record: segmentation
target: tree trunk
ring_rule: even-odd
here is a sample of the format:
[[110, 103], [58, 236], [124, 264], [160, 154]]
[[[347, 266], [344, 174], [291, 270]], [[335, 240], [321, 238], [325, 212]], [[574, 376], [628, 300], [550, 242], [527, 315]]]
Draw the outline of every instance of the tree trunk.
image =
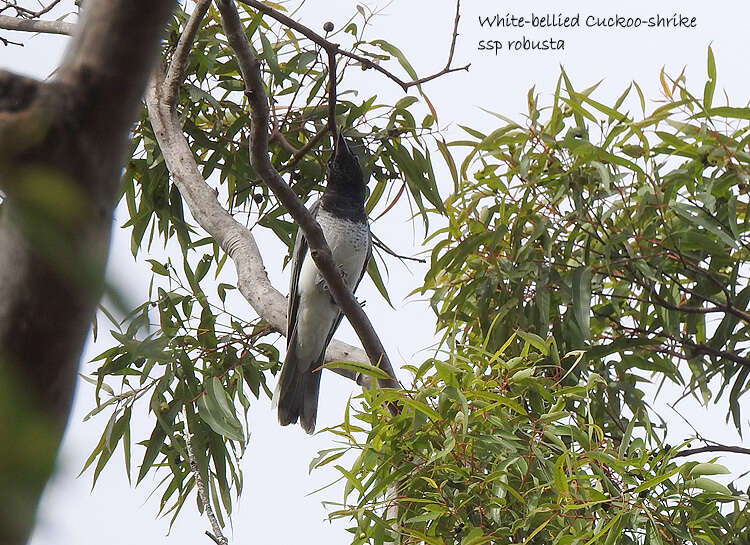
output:
[[128, 129], [135, 118], [163, 29], [174, 4], [173, 0], [89, 0], [74, 38], [54, 79], [44, 83], [0, 71], [0, 189], [5, 196], [0, 208], [0, 436], [4, 445], [0, 451], [0, 475], [8, 476], [0, 506], [0, 544], [24, 544], [33, 525], [33, 515], [43, 487], [51, 472], [57, 448], [70, 410], [81, 352], [100, 296], [121, 167], [127, 149]]

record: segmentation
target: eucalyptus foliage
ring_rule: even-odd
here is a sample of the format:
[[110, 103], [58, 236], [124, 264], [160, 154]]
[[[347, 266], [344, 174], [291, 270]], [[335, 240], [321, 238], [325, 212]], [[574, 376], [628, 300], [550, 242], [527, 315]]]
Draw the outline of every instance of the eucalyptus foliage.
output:
[[[330, 463], [345, 451], [359, 452], [353, 467], [336, 466], [345, 478], [344, 504], [330, 516], [354, 519], [353, 544], [390, 542], [475, 545], [483, 543], [583, 544], [742, 543], [748, 536], [747, 494], [731, 491], [709, 476], [729, 472], [723, 465], [715, 463], [680, 462], [672, 457], [680, 447], [666, 447], [644, 413], [635, 414], [619, 439], [604, 431], [596, 411], [609, 383], [598, 373], [590, 372], [586, 381], [570, 382], [562, 371], [564, 363], [583, 364], [584, 351], [559, 357], [553, 336], [547, 340], [519, 330], [500, 348], [490, 353], [481, 345], [457, 345], [443, 357], [425, 362], [415, 373], [415, 388], [406, 395], [390, 391], [365, 392], [363, 409], [348, 414], [344, 422], [332, 432], [348, 444], [322, 454], [321, 464]], [[393, 501], [399, 507], [397, 524], [384, 518], [385, 506]], [[390, 417], [388, 402], [397, 402], [402, 409], [398, 416]], [[397, 498], [388, 498], [388, 488], [398, 486]]]
[[[550, 105], [541, 104], [533, 88], [528, 95], [529, 112], [524, 126], [498, 115], [503, 124], [488, 135], [464, 126], [471, 139], [438, 144], [452, 175], [455, 190], [444, 202], [448, 225], [432, 234], [432, 263], [420, 293], [429, 293], [444, 343], [435, 358], [411, 367], [415, 382], [408, 392], [365, 391], [363, 408], [350, 407], [343, 424], [333, 431], [346, 445], [323, 455], [318, 464], [328, 464], [348, 450], [360, 453], [352, 467], [338, 466], [346, 482], [343, 502], [333, 517], [353, 518], [353, 543], [508, 544], [741, 544], [750, 539], [748, 492], [724, 486], [712, 476], [731, 473], [714, 458], [708, 463], [688, 461], [680, 455], [691, 443], [666, 444], [668, 422], [649, 407], [649, 395], [666, 379], [703, 401], [725, 399], [737, 429], [742, 431], [740, 404], [747, 387], [748, 227], [750, 109], [712, 105], [716, 76], [711, 50], [703, 98], [692, 96], [683, 77], [671, 80], [662, 72], [663, 103], [648, 113], [641, 89], [633, 82], [611, 107], [594, 99], [596, 86], [577, 92], [563, 71]], [[398, 505], [397, 521], [387, 520], [387, 505]], [[626, 110], [632, 92], [641, 115]], [[461, 161], [454, 159], [453, 148], [470, 149]], [[388, 402], [401, 407], [399, 415], [391, 417]]]
[[[621, 429], [626, 423], [623, 406], [634, 412], [643, 406], [637, 387], [639, 371], [652, 372], [702, 396], [704, 403], [726, 394], [733, 423], [741, 433], [740, 397], [749, 387], [748, 329], [750, 318], [748, 191], [750, 180], [750, 109], [713, 105], [717, 69], [709, 49], [707, 81], [702, 98], [690, 94], [683, 75], [670, 83], [662, 71], [663, 104], [646, 114], [646, 100], [634, 81], [610, 108], [591, 97], [597, 85], [577, 93], [563, 71], [551, 107], [540, 108], [533, 90], [528, 95], [528, 125], [506, 123], [488, 135], [466, 128], [473, 140], [452, 142], [471, 149], [460, 165], [452, 168], [456, 190], [445, 202], [449, 226], [438, 234], [425, 289], [430, 290], [441, 328], [463, 324], [467, 339], [490, 336], [489, 349], [500, 347], [516, 327], [545, 337], [553, 334], [562, 352], [584, 349], [596, 372], [612, 378], [607, 403], [614, 420], [602, 409], [596, 416]], [[636, 118], [622, 106], [630, 94], [636, 95], [643, 114]], [[586, 376], [588, 365], [571, 370], [572, 380]], [[713, 378], [719, 389], [713, 393], [708, 384]]]

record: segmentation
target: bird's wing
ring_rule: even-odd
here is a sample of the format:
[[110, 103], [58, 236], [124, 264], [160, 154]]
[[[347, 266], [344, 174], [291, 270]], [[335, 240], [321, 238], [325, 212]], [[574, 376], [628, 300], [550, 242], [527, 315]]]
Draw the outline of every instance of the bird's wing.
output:
[[[298, 228], [298, 230], [293, 250], [291, 263], [292, 267], [291, 273], [289, 295], [289, 306], [287, 316], [287, 347], [292, 342], [293, 334], [296, 324], [298, 310], [300, 298], [297, 291], [300, 273], [304, 261], [308, 254], [308, 246], [302, 230]], [[320, 204], [320, 199], [310, 207], [309, 211], [312, 216], [316, 217]]]
[[372, 256], [372, 238], [369, 231], [369, 223], [368, 225], [368, 246], [367, 255], [364, 261], [362, 270], [358, 279], [352, 289], [353, 293], [355, 291], [362, 279], [367, 269], [368, 264]]

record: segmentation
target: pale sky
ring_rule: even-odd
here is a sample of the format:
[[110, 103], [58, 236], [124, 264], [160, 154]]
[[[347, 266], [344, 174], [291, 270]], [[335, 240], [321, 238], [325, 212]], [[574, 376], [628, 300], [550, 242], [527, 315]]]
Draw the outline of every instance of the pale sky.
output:
[[[635, 79], [648, 97], [659, 98], [658, 74], [663, 65], [674, 76], [685, 67], [689, 85], [701, 89], [706, 73], [706, 49], [711, 43], [718, 67], [717, 98], [725, 88], [734, 105], [746, 104], [750, 98], [750, 73], [747, 54], [750, 49], [750, 1], [631, 1], [619, 8], [614, 2], [500, 1], [464, 0], [454, 64], [472, 63], [470, 71], [448, 75], [423, 86], [438, 112], [440, 125], [448, 129], [447, 140], [460, 136], [457, 122], [488, 132], [498, 120], [483, 112], [483, 108], [520, 120], [526, 108], [526, 93], [533, 84], [543, 99], [552, 95], [561, 63], [576, 87], [585, 88], [604, 78], [595, 97], [603, 103], [611, 102]], [[121, 452], [116, 453], [92, 492], [90, 472], [75, 478], [105, 425], [102, 419], [80, 422], [93, 405], [92, 391], [85, 385], [80, 387], [61, 451], [57, 473], [44, 496], [31, 545], [61, 545], [157, 543], [173, 544], [212, 543], [202, 533], [210, 525], [188, 504], [168, 536], [168, 519], [156, 519], [159, 493], [147, 500], [154, 481], [149, 480], [132, 489], [125, 478]], [[280, 428], [267, 400], [263, 398], [250, 409], [251, 440], [242, 464], [246, 487], [226, 533], [232, 543], [322, 543], [344, 545], [350, 542], [346, 522], [328, 523], [322, 500], [340, 501], [343, 485], [333, 487], [320, 494], [306, 495], [337, 478], [335, 470], [308, 472], [308, 465], [319, 449], [332, 447], [333, 437], [323, 434], [309, 437], [297, 427]], [[424, 303], [404, 297], [420, 283], [424, 267], [391, 262], [388, 283], [395, 311], [383, 303], [370, 280], [366, 278], [357, 292], [396, 366], [425, 359], [422, 351], [434, 342], [434, 316]], [[421, 77], [440, 69], [445, 63], [455, 9], [453, 0], [394, 0], [374, 22], [369, 38], [385, 38], [403, 50]], [[671, 16], [676, 13], [698, 18], [696, 29], [498, 29], [479, 28], [479, 16], [530, 15], [534, 13], [593, 16]], [[67, 38], [42, 35], [33, 36], [0, 31], [1, 36], [26, 43], [24, 48], [0, 46], [0, 68], [40, 77], [48, 76], [58, 62]], [[142, 301], [150, 276], [149, 267], [132, 259], [129, 249], [129, 230], [115, 229], [107, 277], [136, 302]], [[413, 238], [406, 209], [375, 222], [372, 231], [399, 252], [412, 255], [421, 250], [420, 227]], [[330, 373], [322, 381], [318, 429], [340, 422], [347, 398], [357, 392], [353, 384]], [[709, 411], [685, 401], [682, 412], [712, 439], [730, 444], [743, 444], [734, 430], [724, 425], [725, 403]], [[355, 10], [355, 1], [309, 0], [297, 16], [310, 27], [319, 29], [326, 20], [342, 25]], [[370, 70], [357, 76], [360, 93], [376, 94], [385, 103], [402, 97], [399, 87]], [[269, 273], [276, 286], [285, 293], [289, 272], [281, 270], [283, 255], [271, 236], [259, 236]], [[565, 50], [539, 52], [507, 51], [507, 40], [564, 39]], [[662, 416], [673, 421], [675, 442], [688, 436], [691, 431], [663, 404], [677, 395], [666, 391], [660, 399]], [[100, 342], [95, 346], [90, 342], [83, 357], [82, 372], [91, 372], [94, 367], [86, 362], [109, 346]], [[737, 475], [747, 468], [747, 458], [725, 456], [720, 459]], [[479, 49], [479, 40], [500, 40], [505, 49], [497, 52]], [[151, 423], [134, 419], [133, 438], [148, 435]], [[336, 337], [356, 344], [356, 337], [344, 321]], [[436, 166], [444, 196], [452, 185], [444, 170]], [[233, 312], [251, 314], [249, 307], [237, 298]], [[142, 447], [133, 446], [135, 460], [142, 458]], [[227, 267], [229, 282], [234, 280], [232, 268]], [[126, 217], [120, 213], [116, 223], [121, 226]], [[386, 3], [367, 3], [374, 8]], [[49, 18], [63, 14], [57, 9]]]

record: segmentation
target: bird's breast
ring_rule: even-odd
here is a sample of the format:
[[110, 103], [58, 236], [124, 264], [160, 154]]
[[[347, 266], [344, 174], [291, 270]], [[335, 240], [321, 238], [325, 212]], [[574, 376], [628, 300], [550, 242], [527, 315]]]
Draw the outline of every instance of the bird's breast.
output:
[[320, 225], [333, 256], [335, 262], [343, 274], [345, 281], [349, 288], [353, 289], [360, 276], [369, 252], [370, 238], [369, 228], [366, 222], [356, 221], [335, 216], [322, 208], [316, 218]]
[[[297, 351], [300, 361], [306, 366], [316, 361], [325, 346], [325, 341], [337, 322], [340, 310], [333, 300], [312, 258], [308, 255], [303, 261], [298, 279], [297, 293], [300, 298], [296, 323], [297, 331]], [[367, 223], [338, 218], [321, 209], [316, 217], [332, 252], [333, 258], [344, 278], [346, 284], [350, 289], [354, 289], [360, 277], [369, 253], [370, 235]]]

